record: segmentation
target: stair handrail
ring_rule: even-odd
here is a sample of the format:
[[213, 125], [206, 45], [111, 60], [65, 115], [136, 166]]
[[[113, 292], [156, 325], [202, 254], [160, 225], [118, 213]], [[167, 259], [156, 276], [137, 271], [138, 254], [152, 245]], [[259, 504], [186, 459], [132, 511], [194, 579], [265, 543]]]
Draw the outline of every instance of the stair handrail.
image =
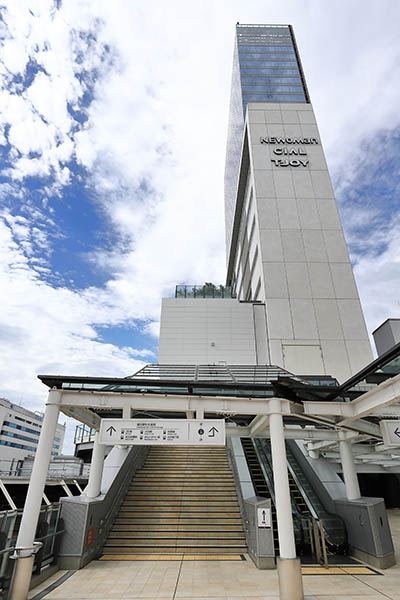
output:
[[[313, 506], [312, 516], [318, 523], [318, 527], [324, 527], [324, 538], [328, 543], [338, 547], [343, 546], [345, 549], [348, 543], [347, 538], [347, 529], [344, 520], [340, 515], [327, 511], [319, 498], [317, 493], [313, 490], [317, 498], [323, 509], [323, 511], [319, 514]], [[335, 544], [329, 540], [329, 533], [324, 522], [327, 518], [333, 518], [338, 521], [341, 522], [344, 534], [344, 539], [343, 543], [339, 545]], [[299, 485], [297, 477], [293, 473], [293, 469], [289, 462], [292, 460], [299, 464], [291, 449], [289, 447], [287, 455], [287, 461], [288, 467], [308, 506], [309, 506], [307, 499], [311, 503], [307, 494], [301, 484]], [[310, 486], [312, 488], [311, 483]]]
[[234, 454], [232, 448], [227, 445], [226, 444], [226, 448], [229, 465], [230, 465], [235, 487], [239, 505], [240, 513], [247, 544], [248, 534], [249, 532], [247, 527], [248, 523], [244, 502], [244, 500], [240, 484], [239, 475], [237, 468], [236, 462], [234, 459]]
[[[111, 502], [109, 507], [99, 521], [100, 526], [107, 531], [111, 529], [115, 517], [118, 512], [121, 505], [126, 494], [129, 482], [136, 473], [142, 466], [150, 448], [143, 446], [132, 446], [130, 453], [132, 453], [132, 462], [138, 459], [138, 463], [133, 473], [131, 468], [127, 469], [122, 482], [118, 481], [117, 478], [113, 481], [110, 487], [107, 491], [102, 500], [106, 507], [107, 502]], [[114, 493], [114, 487], [118, 487], [117, 493]], [[129, 455], [126, 458], [128, 459]]]

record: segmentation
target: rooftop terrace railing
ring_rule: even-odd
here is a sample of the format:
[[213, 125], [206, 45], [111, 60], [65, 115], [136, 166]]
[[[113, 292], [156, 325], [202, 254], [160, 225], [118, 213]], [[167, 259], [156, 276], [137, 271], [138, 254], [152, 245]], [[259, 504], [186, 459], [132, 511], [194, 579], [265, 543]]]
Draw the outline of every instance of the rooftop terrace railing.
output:
[[235, 295], [231, 286], [217, 285], [206, 283], [202, 285], [176, 285], [175, 298], [235, 298]]

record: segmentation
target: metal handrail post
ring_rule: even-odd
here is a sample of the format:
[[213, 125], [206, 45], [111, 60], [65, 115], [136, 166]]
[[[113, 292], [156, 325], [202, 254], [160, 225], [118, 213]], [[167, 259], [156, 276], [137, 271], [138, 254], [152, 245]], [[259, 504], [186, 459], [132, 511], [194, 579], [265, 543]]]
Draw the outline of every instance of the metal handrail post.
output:
[[321, 558], [322, 560], [321, 553], [320, 540], [319, 531], [318, 527], [317, 520], [313, 518], [312, 520], [312, 524], [314, 536], [315, 551], [317, 560], [320, 565], [321, 563]]
[[320, 534], [321, 538], [321, 542], [325, 568], [329, 568], [326, 545], [325, 538], [325, 536], [323, 526], [323, 520], [320, 520], [319, 523]]

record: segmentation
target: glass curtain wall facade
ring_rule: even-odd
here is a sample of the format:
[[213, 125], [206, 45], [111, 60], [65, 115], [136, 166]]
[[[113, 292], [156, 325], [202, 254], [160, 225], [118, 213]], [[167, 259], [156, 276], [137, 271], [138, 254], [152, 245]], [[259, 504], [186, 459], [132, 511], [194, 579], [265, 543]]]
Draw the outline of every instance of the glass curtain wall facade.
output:
[[288, 25], [244, 25], [236, 24], [229, 120], [227, 142], [225, 177], [225, 205], [226, 249], [228, 255], [230, 246], [240, 163], [246, 108], [248, 102], [293, 102], [298, 103], [309, 102], [308, 94], [292, 28]]

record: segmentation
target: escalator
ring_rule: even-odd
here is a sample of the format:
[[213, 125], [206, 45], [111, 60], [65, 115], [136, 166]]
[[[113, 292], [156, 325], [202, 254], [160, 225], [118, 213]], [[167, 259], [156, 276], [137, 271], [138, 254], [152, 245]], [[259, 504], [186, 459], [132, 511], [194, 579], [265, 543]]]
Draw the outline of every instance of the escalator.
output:
[[271, 496], [270, 487], [268, 485], [259, 461], [251, 438], [241, 438], [242, 445], [251, 476], [256, 495], [265, 498], [271, 499], [271, 516], [272, 524], [275, 555], [279, 555], [279, 546], [276, 510], [274, 500]]
[[[302, 496], [312, 509], [314, 517], [323, 523], [324, 535], [328, 553], [332, 555], [343, 555], [347, 553], [347, 536], [344, 522], [340, 516], [330, 513], [326, 510], [320, 499], [314, 489], [310, 484], [303, 472], [295, 456], [288, 445], [286, 443], [286, 453], [289, 473], [296, 481], [298, 486], [302, 491]], [[270, 444], [269, 440], [262, 440], [268, 444]]]
[[[271, 511], [274, 545], [275, 555], [279, 556], [279, 545], [274, 491], [272, 462], [268, 456], [266, 456], [262, 448], [257, 447], [251, 438], [241, 438], [242, 446], [244, 450], [246, 459], [252, 479], [255, 490], [257, 495], [271, 500]], [[305, 542], [301, 514], [298, 510], [293, 497], [291, 497], [294, 533], [297, 552], [301, 555]]]
[[[296, 548], [297, 554], [307, 562], [315, 550], [315, 544], [313, 538], [316, 528], [321, 528], [326, 545], [327, 554], [331, 556], [346, 554], [347, 547], [346, 532], [343, 521], [339, 516], [328, 513], [325, 509], [316, 493], [307, 480], [291, 450], [287, 447], [288, 476], [291, 501]], [[275, 552], [279, 556], [279, 544], [278, 540], [273, 478], [272, 459], [270, 441], [265, 439], [240, 438], [255, 490], [257, 495], [271, 499], [272, 517]]]

